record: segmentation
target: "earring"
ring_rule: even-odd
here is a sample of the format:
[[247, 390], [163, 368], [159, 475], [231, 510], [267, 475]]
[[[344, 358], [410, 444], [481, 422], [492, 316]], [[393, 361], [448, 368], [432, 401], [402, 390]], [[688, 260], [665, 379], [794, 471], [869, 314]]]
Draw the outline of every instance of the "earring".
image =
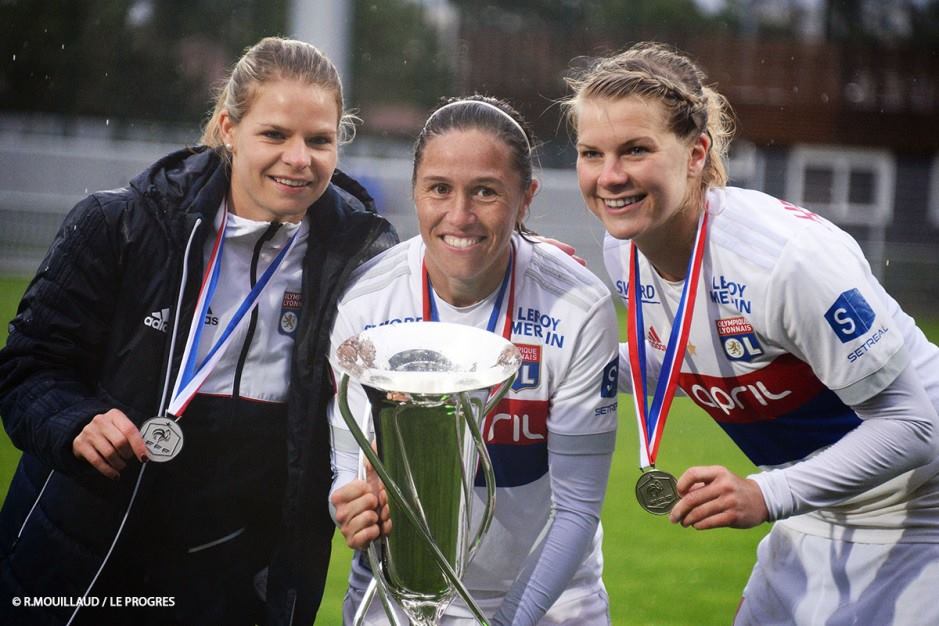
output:
[[233, 147], [231, 143], [225, 143], [224, 145], [225, 149], [229, 151], [230, 152], [232, 151], [232, 147]]

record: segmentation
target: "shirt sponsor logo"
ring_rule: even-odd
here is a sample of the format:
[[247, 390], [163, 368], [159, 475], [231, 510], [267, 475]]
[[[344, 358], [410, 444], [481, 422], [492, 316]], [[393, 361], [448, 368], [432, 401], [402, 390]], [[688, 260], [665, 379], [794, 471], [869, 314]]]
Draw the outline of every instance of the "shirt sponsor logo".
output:
[[300, 292], [285, 291], [283, 296], [278, 331], [283, 335], [294, 337], [298, 324], [300, 311], [302, 303], [302, 296]]
[[565, 336], [557, 331], [562, 320], [555, 318], [536, 309], [519, 307], [512, 328], [512, 334], [531, 337], [542, 338], [544, 345], [563, 348]]
[[824, 316], [829, 325], [842, 343], [846, 343], [861, 336], [870, 330], [876, 317], [875, 313], [858, 289], [855, 288], [844, 292], [840, 295], [826, 312]]
[[[656, 291], [654, 285], [650, 284], [640, 284], [641, 303], [658, 304], [659, 302], [656, 298]], [[628, 281], [627, 281], [621, 279], [616, 281], [616, 288], [619, 294], [627, 301], [629, 296], [628, 287]]]
[[729, 360], [750, 362], [755, 357], [763, 354], [764, 352], [756, 336], [752, 326], [747, 319], [742, 316], [719, 319], [715, 322], [719, 338], [722, 344], [725, 354]]
[[522, 362], [512, 386], [513, 391], [536, 388], [540, 382], [541, 354], [542, 346], [530, 344], [515, 344], [521, 354]]
[[527, 400], [511, 398], [504, 398], [487, 417], [484, 425], [483, 434], [486, 444], [498, 444], [527, 445], [545, 443], [547, 438], [547, 423], [549, 402], [544, 400]]
[[144, 324], [160, 332], [167, 333], [167, 323], [169, 319], [169, 308], [164, 308], [159, 311], [152, 312], [152, 313], [145, 317]]
[[600, 396], [604, 398], [612, 398], [616, 397], [618, 385], [618, 355], [606, 365], [603, 370], [600, 388]]
[[[493, 465], [497, 487], [512, 487], [528, 484], [548, 475], [547, 449], [549, 401], [543, 400], [525, 400], [513, 398], [503, 398], [492, 412], [486, 417], [482, 431]], [[475, 481], [476, 486], [483, 486], [485, 483], [479, 471]]]
[[711, 277], [711, 284], [710, 297], [712, 302], [728, 306], [733, 308], [742, 313], [752, 313], [752, 302], [744, 295], [747, 288], [746, 284], [727, 279], [724, 275]]
[[847, 359], [851, 364], [866, 355], [869, 350], [877, 343], [889, 332], [889, 328], [885, 327], [881, 327], [868, 337], [862, 345], [855, 350], [848, 354]]
[[211, 326], [218, 326], [219, 322], [219, 318], [215, 315], [209, 306], [206, 316], [205, 314], [204, 325]]
[[424, 319], [419, 315], [414, 316], [407, 316], [396, 318], [391, 318], [378, 323], [379, 324], [366, 324], [363, 328], [364, 331], [379, 326], [383, 326], [393, 324], [420, 322]]
[[812, 400], [824, 387], [814, 374], [809, 366], [792, 355], [785, 354], [759, 370], [742, 375], [726, 378], [681, 372], [679, 379], [679, 385], [693, 401], [706, 410], [716, 421], [724, 423], [746, 423], [767, 420], [792, 412]]

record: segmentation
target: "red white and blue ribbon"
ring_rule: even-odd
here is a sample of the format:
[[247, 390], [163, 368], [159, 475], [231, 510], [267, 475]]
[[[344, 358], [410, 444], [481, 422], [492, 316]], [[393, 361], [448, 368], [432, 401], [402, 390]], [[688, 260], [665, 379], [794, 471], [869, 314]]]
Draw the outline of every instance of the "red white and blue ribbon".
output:
[[214, 245], [206, 266], [182, 359], [182, 365], [177, 376], [167, 413], [178, 420], [198, 390], [218, 363], [233, 339], [235, 330], [257, 305], [261, 295], [293, 246], [300, 231], [299, 227], [239, 305], [230, 321], [200, 363], [196, 364], [197, 354], [205, 319], [221, 273], [221, 262], [224, 245], [224, 234], [228, 219], [227, 207], [223, 206], [221, 220]]
[[634, 242], [630, 245], [627, 322], [628, 350], [633, 391], [633, 397], [640, 438], [639, 452], [640, 468], [654, 467], [669, 409], [675, 393], [690, 329], [704, 253], [707, 224], [707, 210], [704, 210], [699, 220], [694, 246], [689, 261], [685, 282], [668, 341], [651, 405], [648, 404], [648, 393], [644, 330], [639, 272], [638, 248]]
[[[508, 300], [502, 334], [505, 339], [511, 341], [511, 336], [513, 321], [512, 315], [514, 306], [515, 284], [514, 261], [515, 253], [513, 244], [510, 254], [510, 259], [489, 318], [487, 325], [487, 331], [495, 333], [503, 302], [508, 289]], [[432, 284], [426, 266], [426, 262], [422, 262], [422, 283], [423, 301], [422, 312], [424, 321], [440, 321]]]

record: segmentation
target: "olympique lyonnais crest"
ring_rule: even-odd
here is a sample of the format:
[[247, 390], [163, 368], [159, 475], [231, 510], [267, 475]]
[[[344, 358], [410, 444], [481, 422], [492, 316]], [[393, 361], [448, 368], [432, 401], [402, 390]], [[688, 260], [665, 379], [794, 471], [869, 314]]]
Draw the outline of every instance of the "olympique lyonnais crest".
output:
[[715, 322], [720, 340], [727, 358], [732, 361], [745, 361], [749, 362], [756, 356], [762, 355], [763, 351], [751, 325], [743, 315], [731, 318], [719, 319]]
[[301, 293], [289, 291], [285, 291], [283, 298], [278, 330], [282, 335], [294, 336], [298, 324], [302, 298]]
[[518, 390], [536, 388], [540, 382], [540, 376], [541, 356], [542, 346], [531, 344], [515, 344], [521, 353], [522, 363], [512, 387], [513, 392]]

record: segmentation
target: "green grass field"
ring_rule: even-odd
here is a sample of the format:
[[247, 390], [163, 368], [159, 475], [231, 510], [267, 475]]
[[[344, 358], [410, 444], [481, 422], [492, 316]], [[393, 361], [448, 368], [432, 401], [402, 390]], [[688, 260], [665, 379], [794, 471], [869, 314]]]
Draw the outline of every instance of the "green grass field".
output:
[[[755, 557], [755, 546], [769, 529], [768, 525], [745, 531], [726, 529], [699, 531], [672, 526], [665, 518], [648, 515], [635, 502], [634, 486], [638, 477], [636, 428], [629, 400], [620, 402], [620, 428], [610, 483], [603, 512], [605, 573], [604, 579], [610, 595], [613, 624], [633, 626], [701, 626], [729, 624]], [[723, 464], [743, 475], [755, 469], [710, 419], [686, 399], [680, 397], [674, 403], [659, 455], [659, 467], [677, 475], [688, 466], [702, 464]], [[337, 533], [325, 596], [317, 623], [329, 626], [341, 624], [341, 607], [351, 552], [344, 546]], [[26, 283], [22, 280], [0, 279], [0, 340], [6, 341], [6, 320], [11, 319]], [[5, 494], [19, 455], [3, 433], [0, 437], [0, 497]], [[921, 325], [934, 342], [939, 338], [939, 321]]]

